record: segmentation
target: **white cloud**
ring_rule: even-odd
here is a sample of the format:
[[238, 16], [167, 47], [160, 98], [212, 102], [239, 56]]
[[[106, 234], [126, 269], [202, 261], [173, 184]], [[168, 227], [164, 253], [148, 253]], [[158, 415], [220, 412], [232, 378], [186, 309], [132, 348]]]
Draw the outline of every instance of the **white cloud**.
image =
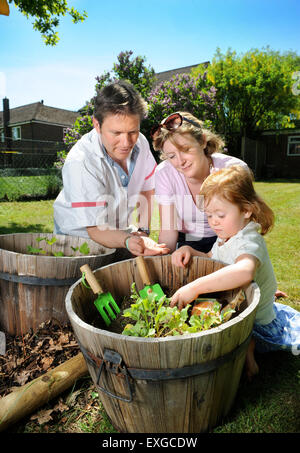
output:
[[4, 87], [4, 95], [9, 98], [11, 108], [39, 101], [43, 99], [45, 105], [73, 110], [77, 110], [85, 104], [94, 95], [96, 82], [95, 78], [98, 74], [91, 67], [87, 67], [82, 62], [81, 67], [59, 63], [54, 64], [31, 66], [32, 67], [9, 68], [0, 74], [0, 93], [1, 91], [1, 80]]

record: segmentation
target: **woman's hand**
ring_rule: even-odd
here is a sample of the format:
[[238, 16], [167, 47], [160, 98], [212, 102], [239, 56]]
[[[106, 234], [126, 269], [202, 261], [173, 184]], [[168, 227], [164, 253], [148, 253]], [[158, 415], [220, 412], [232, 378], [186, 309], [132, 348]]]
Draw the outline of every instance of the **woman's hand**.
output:
[[172, 264], [179, 267], [185, 268], [185, 267], [188, 263], [193, 255], [193, 248], [189, 246], [182, 246], [174, 252], [173, 251], [172, 258]]
[[129, 251], [133, 254], [137, 256], [146, 256], [161, 255], [168, 254], [170, 251], [166, 244], [157, 244], [154, 240], [147, 236], [132, 235], [128, 241], [128, 245]]
[[197, 290], [197, 286], [194, 281], [182, 287], [178, 290], [175, 293], [172, 297], [170, 302], [170, 306], [173, 307], [177, 304], [180, 311], [183, 308], [188, 304], [192, 302], [197, 298], [199, 294]]

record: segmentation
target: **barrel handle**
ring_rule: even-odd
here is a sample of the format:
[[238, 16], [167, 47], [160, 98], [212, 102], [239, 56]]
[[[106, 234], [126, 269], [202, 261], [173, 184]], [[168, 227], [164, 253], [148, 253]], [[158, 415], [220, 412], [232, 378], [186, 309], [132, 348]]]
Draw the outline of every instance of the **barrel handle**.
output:
[[125, 364], [121, 367], [122, 375], [125, 375], [127, 385], [128, 389], [129, 397], [124, 397], [117, 395], [106, 389], [99, 384], [101, 375], [103, 370], [104, 362], [109, 363], [109, 369], [113, 370], [120, 367], [122, 362], [122, 358], [120, 354], [114, 351], [106, 349], [104, 352], [103, 359], [100, 367], [99, 368], [97, 376], [96, 385], [98, 389], [102, 391], [109, 396], [113, 398], [118, 399], [125, 402], [132, 402], [133, 397], [129, 380], [129, 375]]

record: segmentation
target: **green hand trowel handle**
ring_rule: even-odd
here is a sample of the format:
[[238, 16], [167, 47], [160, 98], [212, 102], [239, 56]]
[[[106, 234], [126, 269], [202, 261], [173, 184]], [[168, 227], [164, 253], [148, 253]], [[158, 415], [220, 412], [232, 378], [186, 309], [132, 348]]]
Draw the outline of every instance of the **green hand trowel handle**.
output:
[[147, 286], [151, 285], [151, 281], [149, 275], [145, 262], [143, 256], [137, 256], [136, 260], [137, 262], [137, 266], [144, 285]]
[[102, 294], [103, 292], [103, 290], [100, 284], [96, 278], [94, 274], [90, 268], [88, 264], [86, 264], [82, 266], [81, 265], [80, 269], [82, 273], [84, 273], [86, 279], [90, 286], [90, 287], [94, 293], [95, 294]]

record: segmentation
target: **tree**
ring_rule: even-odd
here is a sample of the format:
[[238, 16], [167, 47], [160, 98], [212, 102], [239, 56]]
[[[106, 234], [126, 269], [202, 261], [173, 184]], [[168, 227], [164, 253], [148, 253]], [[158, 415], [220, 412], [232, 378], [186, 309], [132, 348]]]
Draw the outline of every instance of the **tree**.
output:
[[292, 78], [292, 74], [299, 68], [299, 56], [292, 52], [281, 54], [268, 48], [262, 50], [254, 49], [240, 55], [229, 49], [225, 55], [218, 48], [211, 64], [206, 68], [200, 65], [192, 71], [193, 77], [206, 72], [208, 80], [216, 89], [216, 96], [217, 102], [220, 107], [217, 111], [216, 126], [217, 130], [224, 135], [228, 144], [233, 143], [235, 135], [253, 137], [266, 129], [277, 129], [294, 126], [291, 122], [291, 113], [299, 110], [299, 96], [295, 96], [291, 90], [295, 82]]
[[156, 79], [154, 69], [150, 66], [146, 66], [146, 56], [141, 56], [133, 57], [133, 50], [121, 52], [117, 57], [119, 63], [114, 63], [113, 68], [111, 72], [105, 72], [102, 76], [96, 77], [97, 83], [95, 88], [98, 92], [102, 87], [115, 80], [119, 80], [121, 79], [126, 80], [133, 84], [142, 97], [146, 99]]
[[[133, 51], [124, 51], [117, 56], [118, 62], [114, 64], [112, 70], [104, 72], [104, 74], [96, 77], [95, 93], [97, 93], [102, 88], [113, 81], [122, 79], [131, 82], [142, 96], [146, 100], [153, 85], [156, 79], [154, 69], [150, 66], [146, 66], [146, 58], [141, 56], [133, 57]], [[81, 115], [76, 121], [73, 128], [68, 129], [65, 138], [65, 143], [70, 147], [84, 134], [93, 128], [91, 117], [93, 113], [94, 103], [94, 97], [79, 111]]]
[[25, 15], [27, 19], [30, 17], [36, 18], [32, 27], [40, 32], [46, 45], [55, 46], [59, 40], [58, 32], [55, 31], [59, 24], [59, 16], [64, 16], [67, 14], [71, 16], [73, 23], [83, 22], [87, 16], [85, 10], [82, 14], [72, 7], [68, 7], [67, 0], [8, 0], [10, 4], [14, 3], [17, 8]]
[[159, 83], [150, 93], [148, 99], [149, 110], [144, 128], [146, 137], [153, 124], [161, 122], [163, 118], [172, 113], [178, 111], [187, 111], [195, 116], [204, 122], [206, 127], [211, 128], [215, 122], [216, 102], [216, 91], [214, 87], [207, 85], [206, 73], [193, 77], [189, 74], [176, 74], [169, 80]]
[[[200, 75], [194, 78], [187, 74], [176, 75], [169, 81], [162, 82], [155, 86], [156, 79], [154, 69], [150, 66], [146, 66], [146, 58], [141, 56], [133, 57], [133, 51], [125, 51], [118, 55], [118, 62], [113, 65], [112, 71], [106, 71], [103, 75], [96, 77], [96, 82], [95, 91], [97, 92], [106, 85], [114, 80], [125, 79], [132, 83], [138, 91], [148, 103], [148, 115], [141, 125], [141, 132], [149, 139], [149, 132], [154, 124], [161, 121], [162, 118], [175, 111], [182, 110], [188, 111], [204, 121], [206, 126], [211, 126], [215, 119], [215, 97], [216, 91], [213, 86], [207, 87], [206, 75]], [[66, 146], [71, 147], [85, 133], [92, 129], [92, 123], [91, 116], [93, 112], [94, 99], [91, 99], [80, 111], [82, 116], [77, 119], [72, 129], [68, 129], [65, 139]], [[63, 163], [65, 156], [60, 154], [60, 158], [59, 167]]]

